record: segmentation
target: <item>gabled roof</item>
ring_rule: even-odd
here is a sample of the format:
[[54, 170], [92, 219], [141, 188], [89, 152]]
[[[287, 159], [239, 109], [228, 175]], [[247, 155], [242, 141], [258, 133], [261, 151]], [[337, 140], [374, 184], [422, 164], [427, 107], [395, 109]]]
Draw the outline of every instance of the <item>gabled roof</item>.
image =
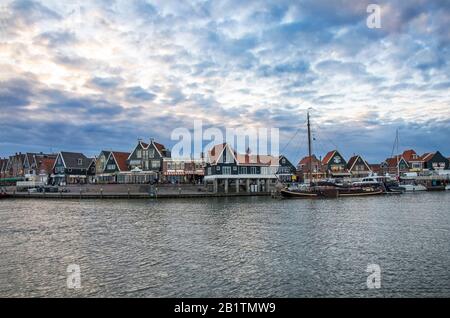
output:
[[[79, 169], [87, 169], [89, 168], [91, 164], [93, 159], [89, 158], [87, 158], [84, 154], [80, 153], [68, 152], [60, 152], [60, 155], [66, 168]], [[78, 163], [78, 159], [82, 159], [82, 163], [80, 166]]]
[[397, 167], [398, 162], [399, 164], [402, 160], [407, 164], [408, 164], [406, 160], [404, 159], [402, 155], [397, 155], [391, 158], [387, 158], [385, 161], [388, 167]]
[[121, 172], [124, 171], [128, 171], [128, 169], [127, 160], [130, 154], [131, 153], [123, 152], [118, 152], [115, 151], [111, 152], [110, 156], [113, 156], [117, 166]]
[[37, 169], [39, 173], [44, 172], [48, 173], [49, 175], [52, 171], [56, 158], [52, 157], [46, 157], [44, 158], [38, 160], [40, 161], [36, 164], [38, 164]]
[[213, 146], [208, 152], [208, 157], [209, 163], [213, 164], [217, 164], [217, 162], [225, 148], [228, 146], [227, 143], [224, 143]]
[[351, 157], [348, 162], [347, 165], [348, 170], [351, 171], [352, 171], [353, 168], [358, 159], [358, 158], [362, 158], [361, 159], [368, 170], [372, 170], [368, 163], [359, 155], [354, 155], [356, 156]]
[[154, 146], [158, 151], [161, 157], [162, 155], [163, 157], [163, 153], [165, 149], [166, 149], [164, 145], [156, 142], [152, 141], [152, 143]]
[[426, 161], [430, 160], [431, 159], [432, 159], [435, 154], [436, 153], [426, 153], [421, 156], [421, 160]]
[[[405, 151], [404, 151], [402, 155], [404, 159], [408, 162], [417, 161], [422, 161], [420, 156], [418, 156], [416, 152], [412, 149], [410, 149]], [[416, 156], [415, 160], [414, 157], [414, 156]]]
[[328, 152], [324, 158], [323, 157], [322, 163], [324, 164], [328, 164], [329, 162], [336, 152], [336, 150], [335, 150]]
[[[156, 142], [152, 140], [151, 143], [158, 152], [161, 157], [166, 157], [165, 153], [166, 147], [162, 144]], [[141, 146], [142, 149], [147, 150], [149, 147], [151, 145], [144, 142], [141, 140], [139, 140], [137, 145], [129, 155], [130, 156], [126, 159], [128, 160], [134, 152], [138, 146]]]
[[[305, 156], [305, 157], [301, 159], [298, 165], [300, 166], [301, 165], [305, 165], [309, 164], [310, 157], [309, 156]], [[314, 163], [316, 162], [320, 162], [320, 160], [313, 154], [311, 157], [311, 161]]]

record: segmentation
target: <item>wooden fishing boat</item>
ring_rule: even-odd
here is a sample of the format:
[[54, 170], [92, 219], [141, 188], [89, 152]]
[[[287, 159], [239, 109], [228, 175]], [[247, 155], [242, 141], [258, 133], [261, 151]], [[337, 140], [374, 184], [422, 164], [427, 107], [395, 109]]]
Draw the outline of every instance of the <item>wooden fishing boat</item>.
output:
[[328, 186], [324, 187], [318, 186], [302, 190], [290, 189], [286, 188], [281, 190], [281, 196], [287, 198], [328, 198], [351, 197], [356, 197], [369, 196], [380, 195], [384, 194], [384, 190], [381, 188], [371, 187], [373, 186], [365, 187], [334, 187]]
[[[360, 185], [356, 186], [350, 185], [349, 186], [339, 185], [333, 182], [324, 181], [322, 182], [312, 182], [309, 184], [302, 185], [296, 188], [292, 187], [287, 187], [280, 190], [279, 194], [285, 198], [327, 198], [350, 197], [357, 197], [379, 195], [384, 193], [385, 189], [378, 184], [376, 186], [372, 185]], [[309, 111], [307, 113], [308, 148], [309, 156], [309, 180], [311, 181], [312, 172], [311, 135]]]

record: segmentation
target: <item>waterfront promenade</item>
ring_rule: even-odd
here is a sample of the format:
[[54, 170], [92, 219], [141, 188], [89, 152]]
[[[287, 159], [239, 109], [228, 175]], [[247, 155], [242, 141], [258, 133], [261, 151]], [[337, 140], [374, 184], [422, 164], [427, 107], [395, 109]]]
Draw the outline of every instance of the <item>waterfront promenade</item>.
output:
[[66, 199], [136, 199], [177, 198], [199, 198], [203, 197], [246, 196], [266, 196], [272, 194], [268, 192], [255, 192], [249, 193], [245, 192], [237, 193], [217, 193], [207, 192], [203, 185], [181, 184], [182, 185], [164, 184], [153, 185], [141, 184], [85, 184], [81, 185], [70, 185], [63, 187], [59, 187], [59, 192], [55, 193], [33, 192], [35, 193], [23, 192], [18, 192], [15, 187], [5, 187], [6, 191], [12, 198], [43, 198]]

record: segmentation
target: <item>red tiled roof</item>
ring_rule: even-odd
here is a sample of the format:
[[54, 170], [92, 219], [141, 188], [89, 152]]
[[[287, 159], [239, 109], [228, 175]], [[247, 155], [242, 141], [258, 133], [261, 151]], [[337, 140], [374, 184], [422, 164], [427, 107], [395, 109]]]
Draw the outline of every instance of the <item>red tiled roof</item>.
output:
[[373, 172], [377, 173], [381, 171], [381, 164], [370, 164], [369, 166]]
[[[409, 150], [404, 151], [402, 155], [404, 159], [408, 162], [415, 161], [421, 161], [421, 159], [414, 150], [411, 149]], [[416, 158], [413, 157], [416, 156]]]
[[278, 160], [276, 157], [267, 155], [258, 155], [240, 154], [236, 154], [237, 159], [239, 164], [250, 164], [267, 165], [271, 165], [278, 164]]
[[208, 152], [209, 159], [212, 164], [216, 163], [219, 158], [219, 157], [223, 150], [227, 145], [226, 143], [222, 143], [222, 144], [215, 145], [215, 146], [211, 148]]
[[131, 153], [121, 152], [115, 152], [113, 151], [112, 153], [116, 162], [116, 163], [118, 166], [120, 171], [128, 171], [128, 169], [127, 160], [130, 154]]
[[331, 159], [335, 153], [336, 151], [337, 150], [333, 150], [329, 152], [328, 152], [324, 158], [323, 157], [322, 163], [324, 164], [328, 164]]
[[391, 158], [388, 158], [384, 161], [386, 162], [388, 167], [397, 167], [397, 162], [399, 162], [403, 159], [404, 161], [404, 159], [401, 155], [397, 155]]
[[242, 154], [238, 154], [226, 143], [222, 143], [224, 144], [219, 144], [214, 146], [208, 153], [210, 163], [213, 164], [217, 163], [217, 161], [225, 148], [228, 147], [233, 154], [236, 158], [238, 164], [243, 164], [243, 165], [247, 164], [266, 165], [277, 165], [279, 160], [278, 158], [273, 156], [267, 155], [260, 155]]
[[155, 146], [161, 154], [162, 154], [162, 153], [165, 148], [165, 146], [159, 143], [155, 142], [153, 142]]
[[47, 158], [41, 158], [38, 163], [38, 169], [39, 173], [43, 173], [44, 172], [48, 174], [51, 174], [53, 169], [54, 164], [56, 160], [56, 158], [51, 158], [45, 157]]
[[[308, 156], [306, 156], [300, 160], [299, 165], [304, 165], [309, 164], [310, 160], [310, 157]], [[314, 155], [312, 155], [311, 158], [312, 163], [317, 163], [321, 161]]]

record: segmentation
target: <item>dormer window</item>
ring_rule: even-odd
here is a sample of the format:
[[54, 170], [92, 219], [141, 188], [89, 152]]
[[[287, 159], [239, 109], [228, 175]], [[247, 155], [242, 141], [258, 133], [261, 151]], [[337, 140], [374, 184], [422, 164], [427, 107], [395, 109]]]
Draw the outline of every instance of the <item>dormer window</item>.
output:
[[79, 158], [81, 159], [78, 159], [78, 164], [79, 166], [83, 165], [83, 159]]

